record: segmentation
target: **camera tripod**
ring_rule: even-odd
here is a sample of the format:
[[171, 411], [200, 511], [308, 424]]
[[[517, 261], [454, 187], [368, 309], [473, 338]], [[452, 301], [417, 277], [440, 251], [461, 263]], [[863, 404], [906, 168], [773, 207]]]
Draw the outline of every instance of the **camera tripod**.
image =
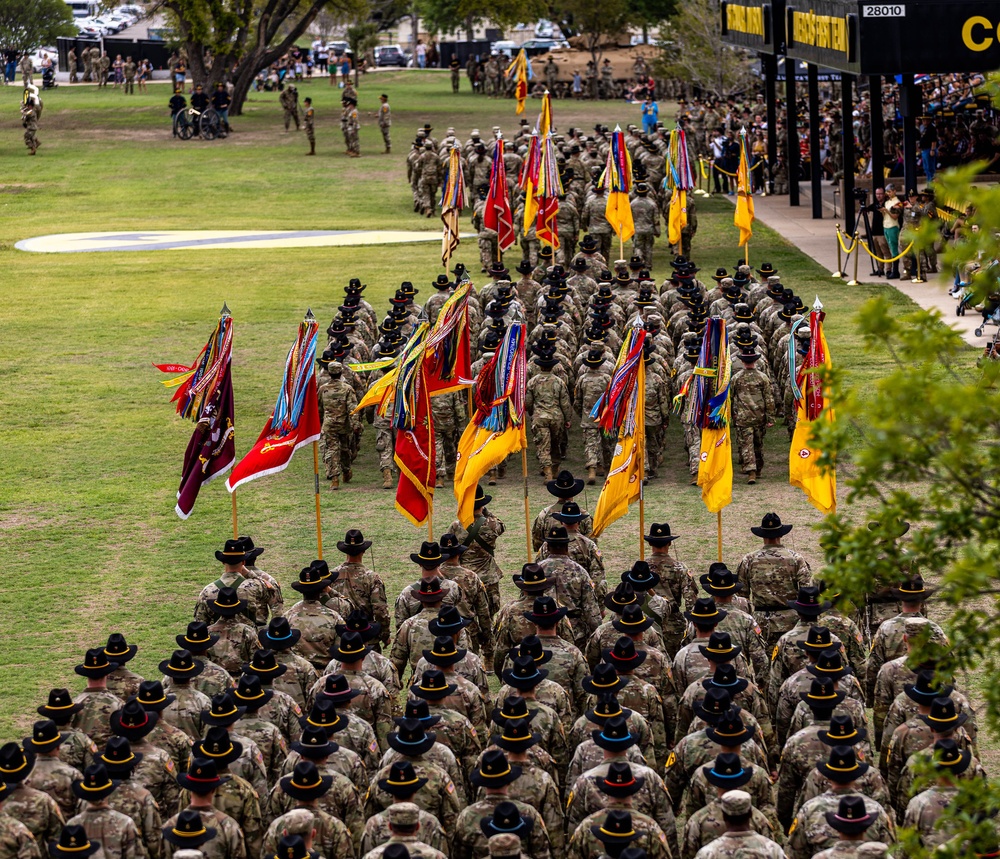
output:
[[[862, 189], [855, 189], [856, 198], [859, 205], [858, 210], [853, 229], [850, 235], [855, 235], [859, 230], [860, 224], [864, 223], [864, 237], [868, 248], [874, 248], [874, 243], [871, 228], [871, 222], [869, 216], [869, 207], [867, 201], [867, 192]], [[874, 258], [869, 254], [868, 256], [871, 268], [871, 274], [874, 278], [878, 274]]]

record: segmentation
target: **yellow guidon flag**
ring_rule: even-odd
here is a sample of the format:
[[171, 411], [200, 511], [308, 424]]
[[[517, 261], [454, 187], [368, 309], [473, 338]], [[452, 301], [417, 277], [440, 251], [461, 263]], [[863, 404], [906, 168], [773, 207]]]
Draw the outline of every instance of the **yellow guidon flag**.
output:
[[669, 244], [674, 245], [681, 243], [683, 228], [688, 225], [688, 204], [687, 193], [695, 187], [694, 177], [691, 166], [685, 131], [679, 127], [670, 133], [668, 148], [665, 158], [665, 173], [664, 184], [671, 193], [667, 216], [667, 235]]
[[678, 189], [673, 192], [668, 208], [667, 225], [667, 236], [669, 245], [678, 245], [682, 239], [682, 230], [688, 224], [687, 211], [687, 194], [685, 190]]
[[505, 332], [503, 340], [494, 355], [480, 371], [473, 388], [474, 414], [458, 442], [454, 484], [454, 491], [458, 504], [458, 518], [466, 528], [474, 521], [474, 502], [478, 483], [490, 470], [500, 464], [507, 456], [524, 448], [527, 444], [524, 407], [526, 384], [526, 327], [520, 323], [512, 323]]
[[699, 458], [698, 484], [701, 488], [703, 503], [710, 512], [717, 513], [732, 502], [733, 469], [732, 464], [732, 452], [730, 428], [728, 424], [720, 429], [702, 429]]
[[740, 158], [736, 178], [736, 207], [734, 217], [734, 224], [739, 230], [739, 246], [745, 246], [752, 236], [752, 226], [755, 218], [752, 188], [750, 181], [745, 128], [740, 130]]
[[593, 537], [599, 537], [610, 524], [627, 513], [630, 504], [641, 498], [644, 473], [645, 431], [644, 411], [645, 399], [645, 374], [644, 345], [646, 333], [642, 328], [631, 328], [623, 343], [608, 388], [595, 405], [591, 415], [600, 426], [605, 436], [616, 438], [613, 458], [594, 513], [593, 522]]
[[598, 182], [598, 187], [608, 189], [605, 216], [622, 243], [629, 240], [635, 232], [630, 200], [630, 193], [632, 182], [632, 165], [630, 153], [625, 144], [623, 131], [617, 125], [611, 139], [605, 169]]
[[[830, 406], [817, 370], [822, 367], [828, 370], [833, 366], [823, 327], [824, 314], [818, 299], [808, 319], [809, 338], [802, 336], [803, 319], [794, 324], [789, 342], [789, 366], [797, 408], [797, 420], [790, 447], [789, 458], [789, 483], [803, 490], [810, 503], [823, 514], [836, 512], [836, 469], [834, 465], [820, 467], [819, 460], [821, 451], [815, 441], [813, 430], [818, 421], [834, 422], [835, 412]], [[800, 369], [795, 373], [796, 351], [804, 355]]]

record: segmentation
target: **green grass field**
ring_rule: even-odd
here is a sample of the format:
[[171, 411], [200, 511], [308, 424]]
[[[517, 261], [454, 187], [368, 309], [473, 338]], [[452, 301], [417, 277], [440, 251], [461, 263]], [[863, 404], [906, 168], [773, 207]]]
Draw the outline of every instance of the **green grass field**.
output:
[[[415, 282], [424, 301], [440, 265], [438, 244], [338, 249], [188, 251], [37, 255], [13, 249], [20, 238], [70, 231], [230, 228], [321, 229], [428, 228], [440, 224], [412, 215], [404, 159], [417, 127], [429, 120], [439, 135], [452, 123], [464, 140], [473, 127], [515, 129], [514, 103], [451, 93], [447, 75], [393, 71], [361, 80], [362, 159], [346, 158], [339, 130], [339, 91], [321, 80], [301, 88], [317, 105], [318, 158], [307, 158], [304, 134], [284, 133], [276, 94], [253, 95], [226, 142], [181, 142], [170, 137], [167, 86], [152, 85], [148, 94], [131, 97], [86, 86], [45, 92], [38, 156], [29, 158], [23, 146], [15, 86], [0, 90], [0, 255], [5, 284], [0, 312], [0, 359], [3, 365], [4, 448], [0, 466], [0, 539], [6, 566], [0, 602], [7, 629], [0, 668], [0, 737], [19, 738], [34, 719], [34, 708], [52, 685], [79, 686], [71, 666], [115, 629], [141, 644], [135, 670], [152, 676], [188, 620], [199, 588], [219, 574], [213, 553], [230, 534], [230, 500], [220, 481], [205, 489], [190, 520], [182, 523], [172, 511], [181, 460], [192, 426], [176, 418], [153, 362], [192, 360], [210, 332], [224, 300], [235, 318], [234, 376], [238, 455], [249, 449], [273, 405], [286, 352], [305, 308], [312, 307], [325, 330], [350, 276], [369, 284], [365, 296], [381, 312], [401, 279]], [[376, 541], [370, 561], [385, 577], [392, 598], [417, 575], [407, 557], [427, 534], [399, 517], [374, 468], [374, 435], [367, 430], [354, 484], [322, 497], [326, 557], [338, 563], [334, 543], [352, 526]], [[259, 562], [287, 586], [316, 555], [310, 455], [302, 450], [287, 471], [239, 490], [240, 529], [268, 549]], [[856, 383], [878, 379], [881, 357], [864, 353], [851, 319], [866, 298], [886, 293], [901, 313], [913, 306], [889, 286], [847, 287], [760, 224], [752, 242], [751, 262], [771, 261], [809, 305], [818, 293], [828, 310], [827, 334], [835, 360]], [[732, 564], [757, 543], [747, 530], [772, 508], [796, 526], [788, 542], [820, 565], [814, 524], [821, 518], [787, 482], [787, 432], [779, 425], [768, 436], [769, 465], [761, 483], [749, 488], [737, 479], [733, 504], [724, 512], [725, 558]], [[646, 521], [670, 521], [681, 559], [700, 570], [715, 556], [715, 524], [687, 479], [679, 428], [670, 427], [666, 475], [647, 487]], [[729, 202], [699, 201], [701, 226], [693, 253], [706, 275], [739, 256]], [[495, 489], [492, 507], [508, 526], [498, 557], [508, 575], [526, 561], [520, 478], [516, 474]], [[554, 103], [555, 122], [560, 126], [639, 121], [637, 105]], [[638, 512], [634, 509], [601, 539], [609, 575], [616, 576], [636, 558]], [[391, 95], [394, 154], [384, 156], [373, 114], [381, 91]], [[434, 527], [441, 534], [454, 518], [454, 498], [440, 489]], [[549, 502], [530, 453], [532, 509]], [[470, 242], [456, 254], [476, 271], [477, 248]], [[665, 276], [668, 258], [665, 246], [658, 249], [654, 275]], [[580, 468], [580, 439], [574, 435], [568, 466]], [[583, 501], [592, 511], [597, 497], [591, 487]]]

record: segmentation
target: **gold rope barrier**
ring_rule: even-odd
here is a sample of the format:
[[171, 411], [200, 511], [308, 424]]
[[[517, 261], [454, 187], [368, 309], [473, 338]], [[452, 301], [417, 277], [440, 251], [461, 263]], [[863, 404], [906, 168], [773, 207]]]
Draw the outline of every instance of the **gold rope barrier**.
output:
[[883, 259], [879, 257], [871, 251], [864, 241], [857, 240], [860, 241], [861, 246], [871, 258], [880, 263], [885, 264], [896, 262], [909, 253], [909, 252], [913, 247], [914, 243], [912, 240], [909, 245], [896, 256], [889, 259]]
[[[712, 168], [725, 175], [731, 177], [737, 177], [739, 173], [734, 173], [727, 171], [720, 167], [712, 160], [699, 157], [702, 167], [702, 173], [704, 178], [708, 178], [704, 167], [705, 163], [710, 164]], [[765, 162], [762, 160], [757, 162], [754, 166], [749, 168], [750, 172], [762, 166]]]
[[842, 237], [843, 234], [838, 225], [836, 233], [838, 242], [844, 253], [849, 257], [855, 250], [859, 241], [856, 233], [852, 244], [850, 248], [845, 246]]

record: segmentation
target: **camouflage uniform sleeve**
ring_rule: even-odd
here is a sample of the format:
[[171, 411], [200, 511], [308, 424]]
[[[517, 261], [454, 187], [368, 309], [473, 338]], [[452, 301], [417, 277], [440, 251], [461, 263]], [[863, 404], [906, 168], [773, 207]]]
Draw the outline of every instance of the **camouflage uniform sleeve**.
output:
[[372, 582], [370, 593], [370, 600], [375, 621], [381, 625], [381, 635], [380, 640], [384, 645], [388, 645], [390, 641], [390, 622], [384, 581], [378, 576], [371, 576]]
[[701, 848], [700, 830], [698, 825], [699, 821], [692, 815], [687, 819], [684, 830], [684, 841], [680, 855], [681, 859], [693, 859]]
[[601, 624], [601, 611], [596, 597], [595, 590], [585, 573], [582, 577], [581, 598], [581, 617], [587, 625], [586, 633], [589, 638]]
[[171, 815], [177, 811], [179, 807], [180, 787], [177, 783], [175, 777], [176, 773], [172, 772], [172, 764], [170, 764], [171, 770], [164, 769], [159, 776], [160, 783], [159, 798], [159, 802], [162, 808], [170, 811]]
[[675, 743], [679, 743], [687, 734], [694, 717], [693, 709], [691, 699], [685, 694], [680, 699], [676, 706], [676, 715], [674, 735], [674, 739]]
[[121, 834], [121, 851], [120, 855], [121, 859], [144, 859], [146, 852], [141, 840], [140, 840], [136, 826], [132, 819], [129, 817], [123, 825], [124, 830]]
[[894, 699], [891, 671], [879, 671], [878, 677], [875, 683], [871, 703], [873, 712], [874, 732], [873, 741], [881, 741], [883, 729], [886, 717]]
[[241, 824], [248, 857], [255, 857], [261, 855], [263, 832], [263, 823], [260, 799], [255, 795], [247, 794], [244, 799]]
[[759, 686], [769, 677], [771, 664], [764, 641], [755, 620], [747, 625], [744, 643], [750, 663], [753, 667], [755, 683]]
[[478, 585], [473, 596], [473, 609], [477, 622], [480, 648], [484, 654], [493, 652], [494, 640], [492, 619], [489, 612], [489, 605], [485, 585], [477, 578]]
[[776, 808], [778, 819], [782, 826], [786, 828], [790, 826], [794, 813], [795, 800], [802, 786], [801, 780], [798, 776], [798, 771], [792, 758], [792, 752], [782, 757], [778, 772]]
[[397, 634], [391, 648], [390, 659], [401, 681], [404, 679], [405, 671], [409, 661], [409, 652], [410, 648], [409, 637], [409, 627], [405, 626], [397, 627]]
[[565, 424], [571, 423], [573, 416], [573, 412], [570, 400], [568, 389], [565, 383], [561, 383], [557, 386], [558, 390], [558, 399], [562, 414], [562, 419]]
[[676, 748], [669, 753], [665, 763], [664, 776], [664, 781], [671, 804], [675, 812], [679, 810], [683, 796], [684, 790], [688, 782], [686, 771], [682, 758], [684, 753], [684, 745], [681, 741]]
[[244, 625], [243, 630], [242, 648], [240, 654], [243, 662], [248, 663], [252, 660], [254, 652], [262, 648], [256, 630], [248, 626]]
[[200, 599], [195, 604], [193, 615], [195, 621], [199, 621], [211, 624], [208, 611], [205, 602]]
[[786, 848], [788, 859], [809, 859], [812, 853], [806, 837], [806, 833], [807, 823], [797, 817], [793, 819], [788, 835], [788, 844]]
[[152, 796], [147, 794], [144, 799], [140, 811], [142, 828], [141, 835], [149, 859], [160, 859], [163, 852], [162, 835], [162, 829], [163, 823], [161, 814]]

